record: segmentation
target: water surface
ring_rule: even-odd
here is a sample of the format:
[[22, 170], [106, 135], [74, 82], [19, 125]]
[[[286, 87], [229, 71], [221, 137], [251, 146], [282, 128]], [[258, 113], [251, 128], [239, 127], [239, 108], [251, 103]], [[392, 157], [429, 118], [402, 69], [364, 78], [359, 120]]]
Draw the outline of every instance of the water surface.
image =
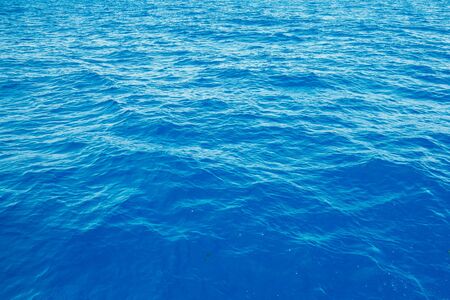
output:
[[42, 1], [0, 0], [0, 299], [436, 299], [450, 299], [450, 13], [448, 0], [359, 1], [355, 0], [157, 1]]

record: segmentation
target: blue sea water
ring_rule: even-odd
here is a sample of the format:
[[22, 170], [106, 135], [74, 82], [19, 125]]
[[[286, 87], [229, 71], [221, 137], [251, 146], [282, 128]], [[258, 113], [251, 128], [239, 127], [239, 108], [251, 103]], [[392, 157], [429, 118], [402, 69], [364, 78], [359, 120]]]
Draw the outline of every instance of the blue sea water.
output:
[[212, 1], [76, 0], [0, 0], [0, 299], [450, 299], [450, 4], [449, 0], [362, 0], [226, 0]]

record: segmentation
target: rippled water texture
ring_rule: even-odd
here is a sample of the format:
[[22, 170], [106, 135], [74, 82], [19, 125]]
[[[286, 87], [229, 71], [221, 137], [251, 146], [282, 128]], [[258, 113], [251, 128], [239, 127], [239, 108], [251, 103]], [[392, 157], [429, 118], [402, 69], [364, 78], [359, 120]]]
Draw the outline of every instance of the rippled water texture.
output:
[[365, 1], [348, 0], [162, 1], [42, 1], [0, 0], [0, 299], [396, 299], [450, 299], [450, 2], [433, 0]]

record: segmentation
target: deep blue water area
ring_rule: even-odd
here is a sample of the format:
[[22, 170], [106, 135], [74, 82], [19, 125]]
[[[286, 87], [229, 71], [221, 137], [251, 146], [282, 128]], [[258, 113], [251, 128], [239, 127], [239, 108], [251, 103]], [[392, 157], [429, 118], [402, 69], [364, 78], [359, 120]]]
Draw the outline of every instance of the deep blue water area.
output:
[[238, 299], [450, 299], [450, 0], [426, 0], [253, 0], [185, 1], [125, 0], [0, 0], [0, 299]]

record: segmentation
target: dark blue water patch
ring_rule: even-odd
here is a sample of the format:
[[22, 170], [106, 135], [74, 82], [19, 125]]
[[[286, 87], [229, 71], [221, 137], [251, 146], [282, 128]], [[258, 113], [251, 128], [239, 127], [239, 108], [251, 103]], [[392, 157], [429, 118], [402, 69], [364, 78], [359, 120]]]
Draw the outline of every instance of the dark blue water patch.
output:
[[311, 74], [285, 75], [275, 75], [270, 78], [273, 80], [273, 85], [278, 87], [289, 88], [308, 88], [306, 89], [313, 88], [311, 89], [317, 88], [321, 88], [326, 87], [326, 83], [322, 80], [316, 74]]

